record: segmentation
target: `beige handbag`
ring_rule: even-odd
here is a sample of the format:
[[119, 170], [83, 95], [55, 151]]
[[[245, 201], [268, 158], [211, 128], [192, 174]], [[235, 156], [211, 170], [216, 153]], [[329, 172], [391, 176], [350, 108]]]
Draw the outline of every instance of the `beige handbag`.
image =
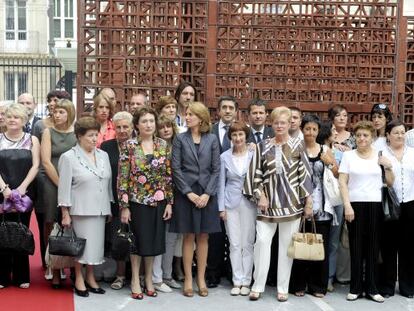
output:
[[315, 221], [313, 217], [311, 218], [312, 224], [312, 233], [305, 233], [305, 218], [302, 216], [299, 232], [293, 234], [291, 242], [288, 248], [288, 252], [287, 253], [290, 258], [302, 260], [315, 261], [321, 261], [325, 259], [325, 254], [323, 242], [323, 238], [322, 234], [316, 234], [316, 228]]

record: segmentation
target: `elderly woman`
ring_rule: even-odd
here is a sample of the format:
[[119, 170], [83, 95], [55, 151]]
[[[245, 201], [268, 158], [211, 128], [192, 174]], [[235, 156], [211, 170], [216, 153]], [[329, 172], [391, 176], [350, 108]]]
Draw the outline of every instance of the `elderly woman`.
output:
[[[58, 166], [59, 159], [61, 155], [76, 145], [76, 137], [74, 133], [73, 123], [75, 118], [75, 107], [71, 101], [65, 99], [57, 102], [53, 110], [53, 123], [52, 127], [44, 129], [41, 146], [41, 161], [47, 177], [43, 181], [42, 189], [43, 207], [44, 211], [43, 216], [44, 224], [43, 233], [45, 241], [47, 241], [54, 224], [58, 219], [58, 211], [57, 188], [59, 183]], [[52, 287], [56, 289], [60, 288], [60, 275], [59, 270], [53, 271]]]
[[97, 147], [99, 149], [103, 141], [114, 139], [116, 135], [114, 125], [111, 118], [114, 113], [115, 108], [114, 104], [114, 100], [107, 96], [105, 92], [101, 91], [99, 94], [94, 97], [93, 102], [93, 114], [96, 120], [100, 125], [100, 129], [98, 134]]
[[165, 253], [165, 221], [171, 218], [173, 201], [171, 167], [170, 162], [170, 150], [164, 140], [155, 137], [157, 117], [156, 113], [152, 108], [143, 107], [135, 112], [133, 122], [139, 133], [136, 139], [128, 140], [122, 148], [120, 156], [118, 178], [118, 198], [121, 211], [121, 223], [131, 223], [131, 229], [135, 236], [136, 253], [130, 255], [132, 274], [131, 283], [132, 299], [143, 299], [143, 295], [140, 287], [139, 272], [141, 257], [144, 257], [145, 271], [145, 295], [152, 297], [157, 297], [152, 280], [152, 275], [154, 256]]
[[[311, 177], [313, 188], [312, 196], [313, 208], [313, 216], [316, 226], [316, 232], [322, 234], [325, 254], [328, 254], [329, 238], [329, 233], [334, 211], [324, 190], [323, 177], [326, 168], [331, 170], [334, 176], [338, 176], [338, 167], [331, 149], [316, 142], [321, 126], [319, 118], [315, 115], [310, 114], [303, 117], [300, 127], [304, 137], [306, 151], [311, 169]], [[292, 269], [292, 273], [290, 283], [290, 290], [298, 297], [304, 296], [306, 290], [315, 297], [322, 298], [326, 294], [328, 282], [329, 268], [329, 257], [325, 256], [324, 260], [320, 261], [316, 261], [294, 260]], [[308, 220], [305, 225], [306, 232], [312, 232], [312, 223]]]
[[[350, 291], [347, 296], [347, 300], [352, 301], [357, 300], [364, 291], [367, 297], [377, 302], [383, 302], [384, 298], [379, 293], [377, 282], [377, 271], [376, 266], [378, 262], [380, 230], [382, 218], [381, 195], [382, 182], [380, 165], [384, 166], [387, 185], [392, 185], [394, 177], [391, 161], [383, 156], [379, 156], [377, 151], [372, 145], [375, 129], [370, 121], [360, 121], [354, 127], [357, 149], [345, 152], [342, 159], [339, 170], [339, 182], [341, 195], [344, 203], [344, 211], [349, 233], [349, 237], [351, 261], [351, 274]], [[364, 271], [364, 261], [365, 263], [365, 274]]]
[[253, 248], [255, 237], [256, 211], [256, 206], [245, 197], [242, 194], [243, 185], [254, 151], [248, 148], [246, 140], [250, 133], [250, 129], [245, 123], [235, 121], [230, 127], [227, 134], [232, 143], [233, 147], [225, 152], [221, 156], [221, 163], [218, 198], [219, 210], [223, 211], [225, 220], [226, 230], [230, 244], [230, 258], [232, 267], [233, 281], [233, 287], [230, 294], [234, 296], [240, 295], [247, 296], [250, 292], [250, 285], [252, 277], [253, 261]]
[[286, 107], [282, 106], [274, 109], [271, 114], [271, 122], [275, 134], [274, 138], [264, 140], [256, 145], [256, 149], [247, 174], [244, 186], [244, 193], [253, 199], [258, 205], [258, 213], [256, 225], [256, 242], [254, 248], [254, 263], [255, 267], [254, 276], [254, 282], [250, 296], [250, 300], [258, 300], [265, 289], [265, 285], [270, 262], [270, 254], [272, 239], [279, 226], [279, 242], [277, 288], [277, 299], [282, 302], [288, 300], [288, 290], [292, 261], [286, 254], [294, 232], [297, 232], [302, 214], [309, 216], [312, 214], [312, 200], [311, 196], [312, 190], [311, 171], [303, 142], [298, 138], [291, 138], [288, 131], [291, 123], [291, 111]]
[[413, 186], [414, 182], [414, 148], [405, 146], [405, 127], [403, 123], [397, 119], [387, 124], [385, 131], [389, 143], [388, 147], [383, 150], [383, 155], [390, 159], [395, 178], [393, 186], [399, 200], [401, 208], [401, 214], [399, 220], [385, 222], [382, 227], [381, 244], [381, 251], [382, 263], [379, 270], [379, 292], [386, 297], [393, 296], [395, 292], [395, 284], [398, 276], [399, 291], [401, 295], [410, 298], [414, 298], [414, 251], [412, 245], [407, 240], [414, 236], [413, 224], [414, 222], [414, 190]]
[[391, 112], [388, 107], [384, 104], [375, 104], [372, 108], [370, 114], [371, 120], [376, 131], [376, 137], [374, 140], [373, 145], [377, 151], [381, 151], [387, 148], [386, 135], [385, 130], [387, 123], [391, 122], [393, 117]]
[[[105, 292], [96, 282], [93, 269], [94, 265], [101, 265], [104, 261], [104, 247], [105, 225], [106, 218], [111, 215], [110, 202], [112, 200], [111, 173], [110, 163], [107, 153], [96, 148], [100, 125], [93, 117], [82, 117], [75, 124], [75, 133], [77, 140], [77, 145], [61, 155], [58, 165], [58, 205], [62, 211], [62, 226], [67, 227], [72, 226], [77, 236], [87, 240], [85, 249], [82, 255], [75, 260], [75, 292], [78, 296], [87, 297], [90, 292], [97, 294], [104, 294]], [[82, 273], [82, 265], [86, 265], [86, 279]]]
[[[181, 285], [172, 278], [172, 267], [174, 254], [177, 248], [182, 248], [182, 239], [180, 234], [169, 232], [169, 223], [166, 224], [166, 250], [164, 254], [155, 257], [153, 269], [153, 280], [155, 289], [158, 291], [167, 293], [173, 290], [170, 288], [180, 289]], [[170, 150], [172, 147], [172, 142], [178, 131], [175, 121], [175, 118], [168, 117], [162, 113], [158, 118], [157, 123], [157, 128], [158, 136], [166, 141]], [[180, 262], [182, 257], [180, 252], [180, 256], [175, 258]]]
[[210, 134], [210, 115], [207, 107], [199, 102], [188, 103], [186, 115], [187, 132], [179, 134], [173, 142], [172, 161], [173, 174], [175, 185], [175, 203], [174, 216], [171, 223], [170, 232], [184, 233], [183, 248], [183, 259], [185, 279], [183, 293], [187, 297], [193, 297], [194, 293], [192, 287], [193, 283], [192, 276], [192, 266], [194, 250], [194, 242], [196, 242], [197, 266], [197, 276], [198, 294], [203, 297], [208, 296], [205, 278], [208, 250], [208, 234], [221, 231], [216, 197], [218, 180], [220, 171], [220, 156], [219, 143], [215, 135]]
[[[118, 168], [120, 148], [128, 139], [131, 139], [133, 130], [133, 116], [128, 112], [122, 111], [115, 114], [112, 120], [115, 126], [116, 138], [103, 142], [101, 146], [102, 150], [108, 153], [112, 175], [112, 189], [113, 193], [117, 193], [117, 184]], [[111, 229], [109, 235], [105, 237], [109, 241], [120, 225], [118, 196], [114, 196], [114, 200], [111, 204], [112, 222], [109, 224]], [[117, 261], [117, 271], [115, 280], [111, 284], [111, 289], [119, 290], [125, 286], [125, 261]]]
[[[27, 133], [24, 133], [23, 128], [27, 122], [28, 117], [25, 107], [19, 104], [10, 104], [5, 111], [5, 121], [6, 131], [0, 134], [0, 202], [2, 202], [10, 197], [13, 190], [17, 190], [20, 195], [28, 195], [32, 200], [34, 195], [32, 187], [33, 181], [37, 175], [40, 158], [40, 148], [37, 138]], [[28, 288], [30, 283], [29, 257], [27, 255], [10, 251], [0, 251], [0, 288], [4, 288], [12, 283], [22, 288]], [[22, 223], [28, 227], [30, 223], [31, 210], [19, 214]], [[17, 213], [13, 212], [4, 214], [5, 220], [12, 221], [17, 221], [18, 217]], [[2, 210], [0, 207], [0, 214]]]

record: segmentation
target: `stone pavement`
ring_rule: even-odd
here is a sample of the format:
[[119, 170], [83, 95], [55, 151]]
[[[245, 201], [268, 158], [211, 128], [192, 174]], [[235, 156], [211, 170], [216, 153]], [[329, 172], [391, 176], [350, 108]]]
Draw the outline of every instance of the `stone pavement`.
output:
[[200, 297], [196, 295], [192, 298], [184, 297], [178, 289], [173, 292], [168, 294], [159, 293], [158, 297], [154, 298], [145, 296], [143, 300], [133, 300], [130, 296], [130, 290], [128, 286], [118, 291], [110, 289], [108, 284], [102, 282], [100, 285], [108, 291], [105, 295], [96, 295], [92, 294], [87, 298], [83, 298], [75, 296], [75, 311], [91, 311], [98, 310], [107, 311], [123, 310], [128, 311], [132, 310], [155, 311], [249, 311], [283, 311], [287, 310], [304, 311], [326, 311], [337, 310], [350, 311], [354, 310], [373, 311], [381, 311], [385, 310], [394, 311], [410, 311], [414, 310], [414, 299], [410, 299], [397, 295], [388, 299], [381, 304], [363, 298], [353, 302], [346, 301], [345, 297], [348, 291], [348, 286], [344, 286], [336, 285], [336, 289], [334, 293], [328, 293], [325, 298], [319, 299], [309, 295], [300, 298], [290, 295], [288, 301], [280, 304], [275, 297], [276, 288], [271, 287], [267, 287], [266, 291], [260, 300], [255, 302], [249, 301], [247, 297], [240, 296], [236, 297], [230, 296], [230, 284], [223, 280], [223, 284], [217, 288], [209, 290], [209, 296], [205, 298]]

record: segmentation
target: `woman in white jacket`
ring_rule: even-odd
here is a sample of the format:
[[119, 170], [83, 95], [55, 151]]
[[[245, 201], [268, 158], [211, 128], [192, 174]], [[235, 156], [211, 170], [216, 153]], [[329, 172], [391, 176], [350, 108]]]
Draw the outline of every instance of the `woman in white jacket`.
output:
[[250, 285], [252, 277], [253, 259], [253, 251], [255, 236], [256, 208], [254, 204], [247, 199], [242, 193], [243, 186], [245, 178], [253, 153], [247, 146], [246, 139], [249, 133], [249, 129], [245, 123], [235, 121], [230, 127], [227, 134], [231, 140], [233, 147], [221, 155], [221, 164], [220, 181], [218, 197], [219, 209], [226, 220], [226, 229], [230, 244], [230, 257], [232, 268], [233, 278], [233, 287], [231, 291], [231, 295], [242, 295], [247, 296], [250, 292]]

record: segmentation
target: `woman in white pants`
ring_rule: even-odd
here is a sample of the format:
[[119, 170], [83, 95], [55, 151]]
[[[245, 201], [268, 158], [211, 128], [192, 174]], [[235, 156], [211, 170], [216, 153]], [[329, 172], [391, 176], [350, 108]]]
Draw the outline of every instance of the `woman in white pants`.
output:
[[234, 296], [240, 295], [247, 296], [250, 291], [250, 285], [252, 277], [253, 259], [253, 248], [255, 237], [256, 209], [254, 204], [247, 199], [242, 193], [243, 185], [250, 161], [253, 155], [253, 151], [248, 150], [246, 140], [250, 131], [247, 125], [243, 122], [236, 121], [230, 127], [227, 134], [232, 143], [233, 147], [225, 152], [221, 156], [221, 167], [218, 198], [219, 208], [223, 215], [230, 244], [230, 257], [232, 268], [232, 273], [233, 287], [230, 294]]
[[255, 267], [254, 276], [255, 281], [249, 296], [250, 300], [258, 300], [265, 287], [270, 261], [272, 239], [279, 226], [279, 242], [277, 284], [277, 299], [282, 302], [288, 300], [288, 289], [292, 263], [292, 259], [287, 256], [287, 250], [293, 234], [298, 230], [300, 218], [304, 213], [308, 218], [312, 213], [312, 182], [310, 176], [310, 168], [303, 141], [298, 138], [291, 138], [288, 132], [291, 120], [291, 111], [286, 107], [278, 107], [271, 112], [271, 121], [275, 134], [274, 138], [264, 140], [258, 143], [247, 174], [244, 186], [244, 193], [257, 202], [258, 212], [256, 227], [256, 242], [254, 246], [254, 263]]

